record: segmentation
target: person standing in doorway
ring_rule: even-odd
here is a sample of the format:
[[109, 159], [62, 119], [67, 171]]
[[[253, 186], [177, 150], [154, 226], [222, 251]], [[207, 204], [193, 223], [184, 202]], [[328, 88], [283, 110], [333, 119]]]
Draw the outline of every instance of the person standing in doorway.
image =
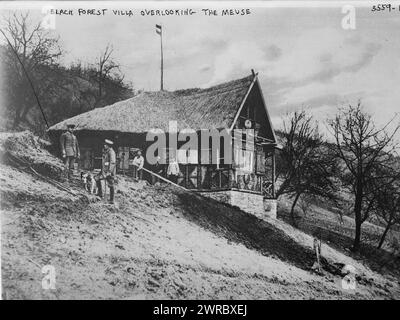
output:
[[108, 186], [110, 191], [110, 198], [109, 203], [114, 205], [114, 195], [115, 191], [114, 184], [115, 186], [116, 166], [116, 155], [114, 150], [112, 147], [114, 143], [110, 140], [106, 139], [104, 143], [104, 151], [102, 159], [102, 169], [99, 176], [97, 177], [96, 181], [98, 192], [98, 196], [102, 198], [103, 197], [102, 184], [102, 180], [106, 180]]
[[134, 179], [139, 180], [143, 179], [142, 178], [142, 169], [144, 165], [144, 158], [140, 150], [138, 150], [136, 155], [132, 162], [133, 164], [133, 175]]
[[168, 166], [167, 173], [169, 180], [176, 184], [177, 183], [180, 172], [179, 165], [175, 157], [172, 157], [172, 158]]
[[60, 138], [60, 145], [65, 168], [64, 169], [64, 177], [69, 180], [71, 176], [72, 171], [74, 168], [75, 159], [80, 159], [80, 152], [77, 138], [76, 137], [73, 132], [75, 127], [76, 126], [72, 124], [67, 124], [67, 131], [62, 134]]

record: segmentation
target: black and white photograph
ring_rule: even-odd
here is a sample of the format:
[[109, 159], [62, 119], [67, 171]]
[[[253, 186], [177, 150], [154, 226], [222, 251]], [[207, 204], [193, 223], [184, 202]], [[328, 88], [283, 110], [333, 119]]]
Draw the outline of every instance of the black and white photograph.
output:
[[[252, 311], [246, 300], [399, 300], [400, 292], [400, 1], [74, 1], [1, 1], [0, 6], [0, 144], [1, 300], [145, 300], [169, 302], [154, 304], [147, 316], [156, 318], [218, 315], [247, 317]], [[204, 301], [194, 307], [172, 303], [189, 300]]]

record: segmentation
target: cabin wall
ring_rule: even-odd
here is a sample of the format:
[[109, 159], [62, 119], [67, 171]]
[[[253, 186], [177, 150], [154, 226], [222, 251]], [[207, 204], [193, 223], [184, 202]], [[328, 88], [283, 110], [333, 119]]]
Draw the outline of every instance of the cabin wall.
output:
[[[201, 154], [201, 150], [197, 150], [197, 164], [179, 164], [181, 173], [178, 179], [177, 183], [182, 186], [189, 189], [204, 190], [220, 190], [233, 189], [251, 191], [261, 194], [269, 198], [274, 198], [273, 182], [273, 153], [269, 152], [266, 153], [263, 147], [257, 145], [253, 157], [253, 165], [251, 171], [242, 170], [237, 163], [231, 164], [224, 164], [222, 160], [220, 165], [212, 164], [202, 164]], [[145, 142], [145, 134], [131, 134], [107, 132], [90, 132], [80, 131], [76, 133], [80, 147], [81, 153], [81, 158], [79, 161], [79, 168], [85, 170], [101, 169], [102, 151], [105, 139], [111, 139], [114, 143], [114, 147], [117, 157], [117, 173], [130, 174], [134, 171], [130, 163], [139, 147], [142, 151], [144, 157], [147, 148], [152, 142]], [[164, 164], [157, 170], [161, 170], [161, 175], [166, 177], [167, 169], [168, 164]], [[143, 178], [150, 182], [152, 179], [148, 173], [144, 173]], [[144, 164], [147, 169], [153, 170], [152, 166], [147, 163]], [[185, 142], [182, 142], [178, 146], [178, 147]], [[59, 137], [54, 141], [58, 141]]]
[[[129, 170], [129, 159], [133, 157], [139, 147], [141, 149], [146, 148], [145, 142], [145, 135], [143, 134], [124, 133], [99, 131], [76, 131], [75, 134], [78, 140], [81, 156], [78, 162], [79, 168], [81, 170], [87, 170], [91, 171], [95, 169], [100, 169], [102, 164], [102, 158], [104, 142], [105, 139], [111, 139], [114, 143], [113, 149], [116, 153], [117, 159], [117, 172], [121, 172], [125, 169]], [[59, 152], [56, 152], [61, 155], [59, 140], [61, 132], [53, 132], [50, 137], [53, 144]]]

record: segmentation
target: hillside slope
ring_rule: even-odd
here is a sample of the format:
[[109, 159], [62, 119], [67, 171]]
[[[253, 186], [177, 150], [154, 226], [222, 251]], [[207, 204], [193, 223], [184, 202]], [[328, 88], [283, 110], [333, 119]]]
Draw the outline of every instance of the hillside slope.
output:
[[[84, 192], [77, 182], [70, 185], [73, 194], [48, 181], [30, 173], [26, 169], [3, 159], [0, 169], [2, 244], [1, 250], [3, 299], [151, 299], [155, 298], [178, 299], [388, 299], [400, 297], [399, 283], [372, 271], [360, 263], [324, 244], [324, 275], [318, 275], [310, 271], [314, 258], [312, 250], [312, 238], [278, 220], [263, 221], [242, 211], [166, 185], [150, 186], [143, 182], [138, 183], [123, 177], [118, 180], [117, 205], [111, 206]], [[38, 171], [44, 164], [59, 167], [59, 161], [46, 152], [35, 138], [25, 133], [14, 140], [12, 152], [18, 153], [18, 143], [37, 142], [19, 155], [29, 160]], [[342, 289], [342, 276], [339, 271], [344, 264], [352, 264], [357, 272], [357, 285], [355, 290]], [[42, 290], [43, 265], [54, 265], [56, 273], [56, 290]], [[7, 146], [8, 136], [0, 143]]]

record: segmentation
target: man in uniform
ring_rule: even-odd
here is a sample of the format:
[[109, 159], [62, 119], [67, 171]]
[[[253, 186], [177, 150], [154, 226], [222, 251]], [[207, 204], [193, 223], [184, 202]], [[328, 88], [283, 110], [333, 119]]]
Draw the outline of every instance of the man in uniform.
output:
[[80, 152], [77, 138], [73, 133], [75, 125], [71, 124], [67, 124], [67, 131], [62, 134], [60, 138], [60, 144], [62, 155], [62, 157], [64, 160], [65, 169], [64, 174], [68, 180], [69, 178], [70, 180], [71, 172], [74, 166], [75, 160], [80, 158]]
[[102, 161], [102, 169], [99, 176], [97, 177], [96, 181], [98, 192], [98, 196], [102, 198], [103, 197], [101, 180], [106, 180], [110, 190], [110, 204], [114, 204], [114, 186], [116, 171], [116, 156], [115, 152], [112, 147], [113, 143], [111, 140], [106, 139], [104, 145], [104, 151]]

